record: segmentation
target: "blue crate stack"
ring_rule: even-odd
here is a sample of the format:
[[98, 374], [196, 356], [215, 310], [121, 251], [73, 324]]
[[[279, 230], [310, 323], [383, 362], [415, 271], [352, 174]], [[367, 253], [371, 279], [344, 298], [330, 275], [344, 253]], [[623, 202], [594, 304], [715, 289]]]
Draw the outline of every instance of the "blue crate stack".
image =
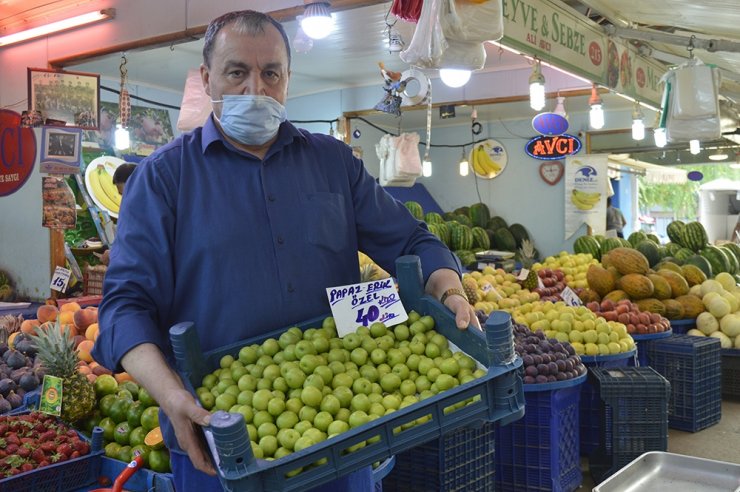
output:
[[676, 335], [670, 338], [655, 341], [648, 351], [650, 365], [671, 383], [672, 391], [668, 410], [669, 411], [669, 427], [691, 432], [696, 432], [719, 422], [721, 417], [721, 381], [722, 377], [720, 340], [712, 337], [697, 337], [686, 335]]
[[385, 477], [382, 484], [384, 492], [416, 492], [447, 491], [488, 492], [494, 490], [495, 465], [494, 460], [495, 447], [494, 443], [495, 428], [493, 423], [486, 423], [480, 428], [471, 427], [462, 429], [446, 434], [440, 438], [416, 447], [410, 450], [396, 455], [396, 463], [390, 474]]
[[740, 399], [740, 349], [722, 349], [722, 380], [721, 384], [722, 388], [722, 397], [729, 399]]
[[496, 450], [496, 490], [500, 492], [541, 491], [568, 492], [576, 490], [582, 483], [579, 447], [579, 397], [586, 375], [573, 380], [554, 383], [525, 385], [526, 412], [523, 419], [497, 429]]
[[588, 381], [595, 387], [601, 401], [600, 417], [602, 425], [602, 432], [599, 446], [589, 457], [589, 467], [594, 481], [598, 483], [647, 451], [667, 451], [668, 419], [668, 402], [671, 390], [670, 383], [651, 367], [596, 367], [589, 369]]

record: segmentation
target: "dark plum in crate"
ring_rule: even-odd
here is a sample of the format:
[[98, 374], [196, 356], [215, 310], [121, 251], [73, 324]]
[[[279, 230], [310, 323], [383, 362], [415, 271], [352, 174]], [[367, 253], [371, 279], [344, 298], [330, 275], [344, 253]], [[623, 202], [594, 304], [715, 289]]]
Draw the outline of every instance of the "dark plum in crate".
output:
[[586, 373], [586, 368], [570, 343], [559, 341], [555, 339], [547, 339], [541, 329], [533, 333], [527, 326], [516, 324], [514, 328], [514, 346], [516, 351], [522, 359], [524, 366], [524, 384], [542, 384], [573, 379]]

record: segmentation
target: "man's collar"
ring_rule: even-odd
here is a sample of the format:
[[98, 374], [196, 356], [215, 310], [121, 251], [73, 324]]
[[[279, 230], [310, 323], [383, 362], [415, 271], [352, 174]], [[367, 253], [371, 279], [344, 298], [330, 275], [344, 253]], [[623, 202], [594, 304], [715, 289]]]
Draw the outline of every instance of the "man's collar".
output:
[[[275, 143], [271, 147], [275, 149], [281, 148], [293, 142], [294, 139], [299, 138], [305, 141], [307, 137], [301, 132], [290, 122], [287, 120], [280, 125], [278, 132], [278, 137]], [[207, 148], [215, 141], [222, 141], [226, 146], [227, 140], [221, 133], [215, 123], [213, 112], [207, 119], [203, 126], [201, 140], [202, 138], [202, 145], [203, 153], [205, 153]]]

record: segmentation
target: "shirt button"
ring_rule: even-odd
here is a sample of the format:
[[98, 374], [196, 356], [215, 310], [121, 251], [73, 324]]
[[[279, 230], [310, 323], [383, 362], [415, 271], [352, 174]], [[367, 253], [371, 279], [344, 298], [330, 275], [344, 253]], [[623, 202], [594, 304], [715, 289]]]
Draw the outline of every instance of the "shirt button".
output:
[[269, 196], [268, 194], [268, 199], [270, 202], [274, 202], [276, 199], [274, 195], [270, 194]]
[[277, 239], [278, 244], [282, 245], [283, 243], [284, 245], [284, 240], [282, 236], [278, 236]]
[[293, 286], [292, 287], [292, 283], [288, 283], [287, 288], [288, 292], [293, 293], [295, 290]]

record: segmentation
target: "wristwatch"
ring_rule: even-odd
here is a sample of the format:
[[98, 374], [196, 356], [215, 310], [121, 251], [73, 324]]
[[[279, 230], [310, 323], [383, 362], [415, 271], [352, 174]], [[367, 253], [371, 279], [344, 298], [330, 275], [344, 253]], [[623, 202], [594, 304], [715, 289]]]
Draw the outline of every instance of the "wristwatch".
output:
[[468, 298], [464, 291], [460, 289], [456, 288], [452, 288], [447, 290], [442, 294], [440, 301], [443, 304], [448, 297], [452, 295], [457, 295], [463, 297], [465, 300], [469, 302]]

